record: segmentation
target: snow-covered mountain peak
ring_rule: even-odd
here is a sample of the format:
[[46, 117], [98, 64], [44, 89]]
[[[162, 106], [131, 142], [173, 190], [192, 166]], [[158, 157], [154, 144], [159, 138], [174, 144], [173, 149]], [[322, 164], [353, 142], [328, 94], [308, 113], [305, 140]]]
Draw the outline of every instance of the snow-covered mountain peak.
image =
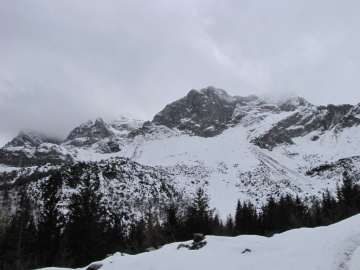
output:
[[94, 123], [90, 120], [72, 130], [66, 140], [65, 145], [77, 147], [88, 147], [93, 146], [95, 151], [99, 151], [104, 153], [111, 152], [116, 152], [120, 150], [118, 145], [116, 141], [116, 137], [115, 133], [111, 129], [111, 127], [102, 120], [99, 116]]
[[95, 121], [95, 125], [101, 125], [105, 124], [102, 118], [101, 117], [97, 117]]
[[52, 143], [57, 144], [61, 143], [61, 141], [53, 138], [51, 138], [43, 134], [35, 132], [32, 132], [20, 131], [18, 135], [10, 142], [5, 145], [5, 147], [25, 147], [27, 148], [36, 147], [43, 143], [49, 142]]
[[121, 132], [125, 135], [134, 130], [141, 128], [143, 124], [145, 121], [144, 120], [130, 119], [126, 117], [122, 116], [117, 118], [109, 125], [116, 130]]
[[302, 97], [301, 97], [296, 96], [288, 98], [279, 100], [278, 103], [279, 108], [284, 111], [294, 111], [301, 108], [302, 107], [309, 107], [314, 106]]
[[289, 91], [287, 92], [282, 91], [284, 92], [279, 91], [279, 92], [274, 91], [272, 92], [266, 92], [259, 95], [259, 97], [271, 103], [278, 103], [282, 101], [282, 100], [286, 100], [296, 98], [300, 96], [294, 92]]
[[94, 122], [90, 120], [73, 129], [64, 144], [56, 145], [41, 140], [29, 146], [22, 142], [0, 149], [0, 164], [19, 167], [40, 166], [48, 162], [65, 164], [77, 161], [91, 161], [95, 162], [112, 157], [124, 157], [148, 166], [160, 166], [163, 170], [172, 174], [174, 183], [179, 183], [186, 190], [193, 190], [195, 186], [205, 186], [214, 200], [214, 204], [225, 215], [229, 205], [233, 206], [238, 198], [247, 199], [261, 203], [271, 194], [280, 194], [291, 193], [306, 197], [315, 196], [322, 193], [325, 188], [335, 189], [344, 171], [359, 175], [360, 161], [359, 155], [360, 143], [360, 106], [342, 105], [314, 106], [297, 95], [274, 101], [253, 95], [245, 97], [231, 96], [221, 89], [209, 87], [199, 90], [192, 90], [184, 97], [169, 104], [150, 121], [144, 121], [119, 117], [109, 125], [99, 118]]
[[234, 98], [228, 94], [225, 90], [218, 88], [212, 87], [214, 86], [209, 86], [198, 91], [203, 94], [212, 100], [215, 98], [217, 98], [223, 100], [227, 102], [233, 102], [234, 100]]

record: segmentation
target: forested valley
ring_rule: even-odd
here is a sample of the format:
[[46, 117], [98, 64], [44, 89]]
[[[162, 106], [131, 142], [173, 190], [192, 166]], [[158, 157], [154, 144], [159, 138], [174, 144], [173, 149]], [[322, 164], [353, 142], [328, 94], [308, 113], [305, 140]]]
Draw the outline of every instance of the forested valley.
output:
[[59, 207], [59, 190], [64, 180], [61, 173], [55, 172], [41, 186], [42, 191], [41, 195], [42, 207], [39, 215], [34, 215], [33, 207], [25, 190], [26, 184], [18, 188], [22, 190], [18, 207], [10, 220], [1, 223], [0, 232], [0, 268], [4, 270], [17, 269], [31, 269], [49, 266], [82, 267], [94, 261], [103, 259], [109, 254], [117, 252], [132, 254], [144, 252], [151, 247], [156, 249], [167, 243], [191, 240], [193, 233], [202, 233], [206, 235], [233, 236], [245, 234], [256, 234], [270, 237], [276, 233], [280, 233], [294, 228], [324, 226], [337, 222], [358, 213], [360, 209], [360, 187], [344, 173], [343, 178], [343, 184], [337, 188], [335, 197], [327, 190], [320, 199], [304, 202], [297, 196], [286, 195], [279, 198], [270, 197], [259, 210], [249, 201], [238, 201], [234, 208], [234, 212], [228, 215], [227, 220], [222, 220], [216, 210], [209, 207], [209, 197], [204, 188], [198, 188], [194, 196], [186, 203], [185, 207], [174, 201], [165, 206], [157, 212], [150, 211], [138, 217], [120, 211], [107, 208], [102, 202], [102, 194], [100, 190], [99, 179], [90, 176], [72, 180], [81, 182], [81, 189], [70, 197], [69, 203], [65, 211]]

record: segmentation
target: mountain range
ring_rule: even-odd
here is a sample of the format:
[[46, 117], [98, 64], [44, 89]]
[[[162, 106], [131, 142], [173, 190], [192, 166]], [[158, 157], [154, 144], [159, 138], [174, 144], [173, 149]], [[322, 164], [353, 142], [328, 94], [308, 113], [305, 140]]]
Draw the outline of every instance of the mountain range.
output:
[[[39, 193], [38, 184], [46, 180], [53, 171], [73, 171], [81, 163], [92, 173], [99, 175], [106, 200], [114, 202], [127, 197], [129, 212], [144, 211], [145, 206], [158, 207], [164, 203], [191, 195], [199, 187], [204, 187], [211, 199], [210, 206], [216, 207], [222, 217], [232, 212], [238, 199], [249, 200], [259, 207], [271, 196], [276, 197], [289, 193], [309, 201], [322, 196], [326, 189], [334, 194], [337, 186], [342, 184], [343, 173], [347, 172], [354, 182], [360, 180], [360, 105], [339, 105], [315, 106], [303, 98], [293, 95], [278, 99], [253, 95], [245, 97], [228, 95], [224, 90], [212, 87], [199, 90], [192, 90], [184, 97], [167, 105], [149, 121], [119, 118], [108, 124], [98, 117], [94, 122], [90, 120], [73, 129], [63, 142], [40, 134], [21, 131], [13, 140], [0, 149], [0, 199], [10, 212], [13, 207], [10, 202], [16, 200], [18, 186], [27, 183], [27, 192], [35, 198]], [[64, 191], [63, 202], [64, 206], [68, 197]], [[8, 197], [6, 190], [14, 191]], [[64, 190], [71, 188], [63, 186]]]

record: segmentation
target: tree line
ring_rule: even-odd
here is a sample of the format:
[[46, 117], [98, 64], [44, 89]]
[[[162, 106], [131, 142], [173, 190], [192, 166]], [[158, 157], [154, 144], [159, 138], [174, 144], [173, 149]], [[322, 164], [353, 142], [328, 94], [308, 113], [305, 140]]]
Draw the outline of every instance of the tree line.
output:
[[35, 221], [32, 206], [23, 186], [18, 207], [14, 215], [4, 228], [0, 228], [0, 269], [31, 269], [50, 266], [67, 267], [82, 267], [94, 261], [104, 259], [106, 255], [118, 252], [133, 254], [143, 252], [150, 247], [158, 248], [167, 243], [190, 240], [195, 232], [214, 235], [233, 236], [247, 234], [254, 234], [268, 236], [295, 228], [328, 225], [359, 213], [360, 207], [360, 187], [344, 174], [342, 186], [337, 188], [335, 197], [327, 190], [321, 198], [310, 203], [305, 203], [297, 196], [286, 195], [276, 199], [271, 196], [259, 210], [249, 201], [242, 202], [238, 201], [233, 215], [229, 214], [224, 223], [215, 211], [209, 207], [209, 198], [204, 189], [198, 188], [185, 209], [175, 202], [171, 203], [158, 212], [149, 211], [136, 219], [118, 210], [111, 209], [102, 203], [99, 180], [89, 175], [77, 180], [81, 182], [79, 190], [71, 196], [66, 210], [59, 208], [59, 190], [63, 181], [61, 173], [57, 172], [42, 184], [42, 210]]

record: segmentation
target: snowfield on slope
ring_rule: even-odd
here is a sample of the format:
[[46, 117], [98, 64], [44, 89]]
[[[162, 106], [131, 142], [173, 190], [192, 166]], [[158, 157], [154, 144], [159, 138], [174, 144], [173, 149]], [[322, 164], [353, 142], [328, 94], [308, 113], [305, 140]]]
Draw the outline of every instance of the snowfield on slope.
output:
[[[176, 136], [154, 138], [150, 135], [139, 136], [131, 143], [124, 145], [119, 154], [132, 159], [141, 164], [157, 167], [162, 167], [168, 171], [174, 172], [174, 182], [182, 186], [190, 195], [198, 185], [203, 185], [211, 199], [210, 203], [211, 207], [216, 207], [221, 217], [225, 218], [229, 213], [233, 214], [237, 200], [249, 200], [258, 207], [262, 206], [270, 196], [277, 196], [288, 193], [302, 197], [317, 197], [327, 189], [335, 192], [337, 184], [342, 184], [342, 171], [330, 178], [320, 174], [310, 175], [306, 174], [309, 169], [324, 164], [329, 161], [335, 162], [342, 158], [347, 158], [359, 153], [360, 144], [356, 142], [347, 142], [350, 135], [356, 137], [360, 133], [358, 127], [345, 130], [343, 135], [337, 138], [338, 144], [334, 143], [335, 132], [331, 130], [319, 135], [320, 139], [316, 142], [309, 139], [316, 134], [311, 133], [302, 137], [294, 138], [294, 145], [281, 145], [276, 147], [271, 151], [257, 147], [248, 141], [249, 133], [249, 128], [239, 125], [228, 129], [218, 136], [207, 138], [186, 135], [180, 133]], [[199, 172], [197, 176], [189, 174], [185, 175], [173, 168], [181, 166], [189, 171], [195, 168]]]
[[[235, 237], [206, 236], [207, 245], [199, 250], [188, 250], [184, 248], [177, 250], [178, 243], [169, 244], [156, 251], [134, 255], [130, 255], [117, 253], [96, 264], [102, 264], [101, 270], [135, 269], [140, 270], [155, 269], [160, 270], [179, 269], [225, 269], [230, 270], [234, 269], [269, 270], [316, 270], [360, 270], [360, 214], [336, 224], [324, 227], [294, 229], [281, 234], [277, 234], [270, 238], [251, 235], [246, 235]], [[52, 267], [44, 269], [51, 270], [57, 270], [61, 268]], [[246, 249], [250, 248], [251, 252], [241, 253]]]
[[[285, 144], [277, 146], [271, 151], [259, 148], [248, 141], [253, 129], [257, 130], [262, 123], [258, 123], [248, 127], [238, 125], [228, 129], [218, 136], [206, 138], [184, 134], [176, 129], [172, 130], [162, 126], [156, 127], [152, 133], [140, 135], [132, 139], [123, 139], [120, 152], [104, 154], [98, 152], [92, 147], [55, 146], [66, 154], [70, 154], [76, 161], [96, 161], [105, 160], [112, 157], [126, 157], [143, 165], [156, 167], [172, 175], [172, 184], [191, 197], [199, 186], [205, 188], [206, 192], [211, 197], [210, 204], [211, 208], [216, 208], [221, 218], [225, 219], [229, 213], [234, 214], [238, 198], [242, 201], [249, 200], [259, 208], [265, 203], [270, 196], [278, 197], [286, 194], [299, 195], [302, 199], [318, 197], [327, 189], [334, 193], [337, 185], [342, 185], [342, 174], [345, 169], [346, 164], [337, 162], [341, 159], [346, 158], [355, 180], [360, 178], [360, 164], [359, 150], [360, 146], [360, 126], [343, 129], [341, 133], [335, 132], [336, 127], [324, 132], [314, 131], [304, 136], [293, 138], [294, 144], [290, 145]], [[0, 166], [0, 172], [22, 171], [20, 168]], [[324, 166], [312, 174], [307, 173], [318, 166]], [[326, 169], [327, 164], [335, 164], [332, 168]], [[312, 140], [316, 135], [318, 140]]]

